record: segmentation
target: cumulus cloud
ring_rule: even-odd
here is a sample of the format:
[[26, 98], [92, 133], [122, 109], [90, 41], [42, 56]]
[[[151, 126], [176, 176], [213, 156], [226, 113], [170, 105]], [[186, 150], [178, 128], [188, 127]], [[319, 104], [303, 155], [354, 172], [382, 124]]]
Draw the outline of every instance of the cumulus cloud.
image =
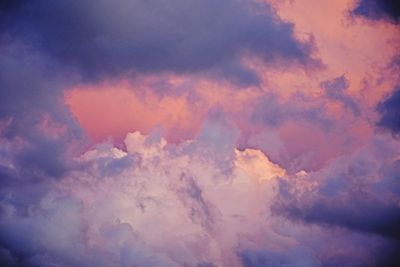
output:
[[[31, 166], [36, 159], [40, 160], [39, 144], [47, 144], [52, 147], [57, 147], [50, 162], [38, 162], [34, 168], [45, 169], [39, 171], [58, 176], [62, 168], [57, 161], [66, 149], [63, 145], [82, 138], [79, 127], [63, 102], [64, 91], [84, 81], [96, 81], [116, 78], [119, 74], [172, 72], [182, 74], [204, 72], [213, 73], [210, 77], [232, 80], [240, 86], [257, 83], [258, 79], [256, 74], [242, 64], [242, 58], [250, 55], [262, 59], [265, 63], [280, 66], [297, 65], [308, 66], [317, 62], [312, 59], [313, 43], [296, 39], [293, 25], [280, 19], [275, 10], [267, 4], [227, 0], [216, 2], [211, 1], [120, 1], [100, 1], [95, 4], [90, 1], [63, 1], [59, 2], [45, 1], [2, 1], [0, 8], [0, 111], [1, 135], [13, 139], [20, 138], [30, 145], [22, 154], [16, 156], [16, 162], [26, 162], [28, 158]], [[63, 134], [51, 139], [42, 131], [38, 131], [45, 119], [65, 130]], [[52, 162], [59, 166], [48, 166]], [[55, 155], [58, 150], [61, 155]]]
[[[309, 226], [300, 224], [272, 214], [274, 200], [281, 195], [279, 177], [285, 176], [285, 170], [273, 163], [261, 151], [249, 149], [242, 151], [235, 149], [235, 135], [230, 127], [210, 122], [196, 140], [189, 140], [179, 145], [168, 144], [156, 134], [145, 136], [137, 132], [128, 134], [125, 141], [127, 150], [123, 151], [111, 145], [104, 144], [96, 147], [76, 159], [83, 168], [78, 167], [63, 179], [49, 183], [37, 202], [18, 202], [17, 195], [20, 199], [29, 198], [21, 188], [14, 186], [8, 195], [3, 194], [1, 199], [0, 238], [2, 260], [10, 266], [244, 266], [335, 266], [324, 263], [333, 262], [340, 264], [351, 262], [358, 258], [363, 263], [373, 261], [375, 256], [372, 252], [387, 243], [379, 240], [357, 247], [360, 240], [370, 240], [370, 237], [339, 230], [323, 231], [323, 226]], [[329, 246], [343, 246], [352, 253], [337, 252]], [[328, 239], [334, 240], [325, 245], [320, 244]]]
[[[84, 81], [96, 81], [116, 78], [119, 74], [172, 72], [181, 74], [205, 72], [214, 74], [208, 77], [224, 77], [241, 86], [257, 82], [257, 75], [242, 64], [242, 57], [249, 55], [261, 58], [265, 63], [277, 66], [300, 65], [304, 66], [316, 63], [311, 57], [313, 49], [312, 42], [296, 40], [293, 25], [280, 19], [273, 8], [267, 4], [227, 0], [216, 3], [212, 1], [122, 1], [100, 1], [95, 4], [89, 1], [74, 2], [70, 1], [55, 2], [47, 1], [2, 1], [0, 9], [0, 120], [2, 137], [12, 140], [17, 148], [9, 155], [16, 166], [23, 166], [24, 172], [12, 175], [20, 178], [45, 176], [60, 177], [68, 170], [65, 164], [72, 143], [84, 140], [80, 127], [64, 104], [64, 91]], [[16, 172], [5, 167], [7, 175]], [[153, 90], [159, 90], [161, 85]]]
[[[161, 84], [164, 76], [200, 74], [187, 85], [179, 85], [179, 94], [206, 78], [229, 80], [233, 88], [257, 84], [261, 80], [253, 63], [259, 62], [276, 68], [301, 67], [306, 69], [320, 64], [314, 57], [315, 48], [312, 40], [301, 40], [296, 37], [295, 25], [280, 18], [274, 7], [259, 1], [190, 1], [176, 0], [126, 1], [29, 1], [0, 1], [0, 266], [86, 267], [179, 266], [191, 267], [248, 266], [390, 266], [398, 260], [399, 234], [399, 143], [388, 136], [376, 136], [364, 147], [343, 157], [324, 143], [332, 142], [332, 146], [351, 146], [351, 139], [342, 130], [349, 126], [349, 120], [338, 121], [351, 113], [359, 119], [362, 106], [349, 96], [347, 89], [350, 81], [344, 76], [325, 81], [315, 86], [321, 95], [299, 93], [283, 96], [265, 92], [264, 86], [248, 88], [229, 98], [252, 99], [221, 104], [225, 92], [214, 102], [210, 100], [220, 84], [207, 84], [210, 104], [207, 108], [240, 104], [236, 111], [226, 117], [238, 116], [241, 131], [224, 119], [225, 115], [210, 112], [202, 130], [194, 139], [169, 144], [157, 130], [149, 134], [129, 133], [120, 148], [106, 142], [92, 146], [86, 142], [79, 126], [64, 104], [64, 93], [67, 88], [83, 88], [136, 75], [159, 75], [153, 92], [173, 95], [176, 91], [167, 89], [177, 83], [174, 76], [167, 84]], [[398, 134], [398, 90], [377, 106], [381, 117], [377, 124]], [[338, 119], [329, 109], [329, 101], [338, 102], [351, 111]], [[366, 8], [353, 12], [376, 18]], [[188, 104], [197, 104], [194, 93], [188, 95]], [[386, 10], [387, 15], [395, 22], [399, 18]], [[240, 140], [249, 137], [239, 149]], [[367, 5], [372, 1], [360, 1], [360, 5]], [[196, 92], [207, 91], [200, 86]], [[365, 138], [358, 131], [356, 137]]]
[[[238, 262], [235, 246], [239, 246], [237, 228], [243, 226], [242, 235], [255, 235], [251, 225], [263, 215], [264, 204], [258, 208], [254, 204], [264, 202], [273, 195], [264, 182], [264, 196], [258, 188], [262, 180], [268, 180], [280, 174], [280, 169], [269, 162], [265, 156], [257, 154], [256, 161], [262, 156], [264, 166], [271, 172], [248, 175], [246, 165], [254, 161], [251, 151], [238, 152], [238, 162], [232, 142], [221, 145], [222, 136], [218, 129], [208, 129], [197, 141], [189, 141], [177, 147], [166, 144], [164, 140], [133, 133], [126, 137], [127, 152], [105, 145], [85, 153], [77, 160], [86, 167], [82, 170], [78, 169], [62, 180], [54, 184], [37, 204], [30, 203], [31, 209], [22, 217], [14, 196], [2, 199], [1, 244], [5, 251], [11, 253], [13, 260], [24, 266], [33, 266], [52, 263], [56, 266], [179, 266], [206, 266], [210, 264], [236, 266]], [[233, 156], [226, 158], [229, 153], [214, 153], [224, 148]], [[18, 188], [14, 188], [13, 195], [22, 193]], [[253, 214], [255, 218], [248, 218], [247, 213]]]

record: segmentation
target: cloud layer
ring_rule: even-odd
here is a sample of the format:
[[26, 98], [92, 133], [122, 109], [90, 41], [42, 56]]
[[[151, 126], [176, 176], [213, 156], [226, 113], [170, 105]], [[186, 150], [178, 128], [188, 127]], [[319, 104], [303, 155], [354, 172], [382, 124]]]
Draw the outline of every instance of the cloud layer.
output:
[[187, 73], [216, 69], [222, 75], [247, 84], [256, 82], [257, 78], [255, 74], [241, 63], [242, 57], [248, 54], [260, 58], [268, 64], [279, 64], [284, 66], [292, 64], [313, 65], [311, 54], [313, 48], [312, 43], [299, 41], [294, 36], [293, 25], [280, 19], [273, 8], [265, 3], [254, 1], [238, 1], [234, 0], [212, 1], [133, 1], [119, 0], [117, 1], [99, 1], [95, 3], [88, 1], [81, 1], [77, 3], [70, 1], [57, 2], [41, 1], [34, 2], [22, 1], [5, 6], [2, 17], [3, 33], [33, 43], [35, 47], [48, 53], [62, 64], [75, 68], [87, 79], [99, 79], [112, 75], [140, 72], [154, 72], [167, 71]]
[[398, 228], [400, 221], [399, 87], [398, 10], [393, 1], [363, 1], [341, 0], [322, 3], [316, 0], [273, 1], [239, 0], [203, 1], [165, 0], [33, 1], [0, 1], [0, 265], [10, 267], [133, 267], [171, 266], [196, 267], [246, 267], [279, 266], [283, 267], [394, 266], [399, 262], [400, 234]]

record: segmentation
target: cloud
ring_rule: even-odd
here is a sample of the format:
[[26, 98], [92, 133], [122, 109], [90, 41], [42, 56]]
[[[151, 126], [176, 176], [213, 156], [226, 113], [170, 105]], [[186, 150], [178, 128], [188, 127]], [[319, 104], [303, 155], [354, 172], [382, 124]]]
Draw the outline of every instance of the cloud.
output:
[[346, 91], [349, 86], [349, 82], [344, 75], [343, 75], [331, 80], [327, 80], [320, 83], [320, 85], [325, 91], [327, 98], [333, 100], [341, 102], [343, 106], [352, 111], [355, 116], [360, 116], [361, 113], [360, 108], [356, 102], [348, 95], [347, 96]]
[[23, 1], [3, 6], [2, 29], [3, 34], [22, 40], [47, 53], [63, 65], [78, 69], [83, 77], [90, 80], [128, 73], [157, 73], [163, 71], [181, 73], [190, 73], [216, 69], [219, 74], [245, 84], [257, 82], [256, 76], [241, 63], [241, 58], [247, 54], [255, 56], [268, 64], [284, 66], [295, 64], [310, 66], [317, 63], [311, 56], [314, 44], [297, 40], [294, 35], [293, 25], [280, 19], [273, 8], [267, 4], [254, 1], [225, 0], [221, 1], [184, 1], [180, 0], [168, 1], [159, 0], [153, 1], [99, 1], [95, 3], [85, 0], [78, 3], [67, 1], [58, 2], [38, 1], [34, 3]]
[[258, 100], [252, 115], [252, 120], [257, 123], [274, 128], [278, 127], [288, 121], [300, 121], [311, 122], [320, 127], [326, 129], [330, 128], [333, 123], [332, 119], [328, 117], [325, 113], [324, 107], [321, 101], [308, 97], [302, 93], [299, 92], [292, 95], [288, 98], [284, 99], [272, 93], [266, 93]]
[[[177, 84], [173, 74], [183, 75], [190, 82], [178, 85], [179, 89], [161, 93], [166, 95], [184, 92], [202, 82], [205, 75], [214, 79], [197, 88], [187, 103], [197, 105], [196, 93], [205, 90], [210, 100], [221, 85], [214, 80], [226, 79], [238, 87], [258, 84], [261, 79], [249, 62], [254, 58], [273, 68], [311, 68], [321, 64], [313, 57], [316, 51], [313, 41], [297, 39], [293, 23], [282, 20], [271, 6], [257, 1], [190, 1], [176, 0], [126, 1], [19, 1], [0, 2], [0, 168], [0, 266], [75, 266], [79, 267], [184, 266], [192, 267], [239, 266], [389, 266], [396, 260], [399, 244], [399, 177], [398, 144], [388, 136], [378, 137], [359, 151], [334, 159], [326, 142], [339, 147], [343, 142], [335, 140], [348, 121], [340, 122], [327, 112], [328, 101], [339, 102], [357, 117], [362, 109], [347, 93], [349, 80], [344, 76], [322, 82], [325, 99], [309, 94], [298, 93], [287, 97], [264, 93], [266, 88], [251, 88], [224, 99], [231, 92], [225, 88], [210, 109], [236, 98], [250, 99], [231, 103], [240, 103], [228, 117], [238, 115], [241, 131], [219, 112], [210, 112], [202, 130], [195, 138], [174, 144], [166, 142], [158, 131], [146, 135], [136, 132], [128, 134], [120, 148], [106, 142], [89, 148], [79, 126], [64, 104], [64, 93], [67, 88], [90, 88], [92, 84], [109, 84], [125, 75], [155, 75], [160, 79], [147, 87], [156, 87], [154, 92]], [[397, 133], [395, 122], [397, 96], [396, 92], [378, 105], [379, 125]], [[248, 127], [251, 144], [255, 148], [237, 147]], [[152, 107], [143, 111], [150, 113], [161, 105], [157, 96]], [[260, 149], [273, 153], [272, 158], [283, 165], [274, 164]], [[182, 110], [178, 108], [165, 115], [177, 113], [181, 119]], [[315, 171], [293, 173], [304, 167]], [[145, 94], [138, 89], [138, 104]], [[172, 79], [163, 85], [165, 75]], [[249, 110], [242, 117], [241, 108]], [[190, 74], [200, 74], [192, 80]], [[133, 88], [142, 82], [139, 78]]]
[[352, 11], [353, 14], [357, 16], [362, 16], [368, 19], [373, 20], [379, 20], [383, 19], [391, 21], [393, 23], [399, 23], [400, 13], [400, 8], [397, 0], [359, 0], [356, 7]]
[[[241, 86], [258, 82], [257, 75], [242, 64], [242, 57], [248, 54], [262, 58], [268, 64], [285, 65], [310, 65], [313, 61], [310, 56], [313, 48], [311, 43], [299, 41], [294, 37], [293, 25], [281, 20], [269, 5], [226, 0], [218, 3], [176, 0], [172, 2], [154, 1], [119, 1], [115, 2], [101, 1], [94, 4], [87, 0], [76, 3], [69, 1], [53, 3], [46, 1], [3, 1], [0, 7], [0, 101], [0, 112], [1, 136], [11, 140], [22, 139], [26, 146], [10, 155], [18, 165], [26, 165], [26, 171], [60, 177], [65, 169], [61, 159], [66, 159], [65, 151], [70, 149], [66, 144], [81, 141], [84, 137], [79, 126], [64, 103], [64, 93], [67, 88], [72, 88], [85, 81], [112, 79], [120, 74], [174, 72], [184, 74], [196, 72], [214, 73], [210, 77], [225, 77]], [[49, 128], [64, 128], [55, 135], [48, 136]], [[50, 160], [45, 159], [45, 150], [53, 155]], [[48, 125], [43, 126], [43, 121], [49, 121]], [[40, 143], [46, 147], [40, 148]]]
[[399, 121], [400, 115], [400, 88], [394, 90], [392, 94], [386, 99], [378, 103], [377, 110], [380, 115], [377, 125], [390, 131], [396, 136], [400, 131], [400, 119]]
[[273, 208], [274, 212], [296, 221], [301, 221], [307, 224], [320, 225], [325, 225], [329, 227], [338, 227], [382, 238], [393, 244], [391, 249], [397, 250], [400, 237], [400, 233], [397, 226], [400, 222], [400, 210], [397, 204], [399, 200], [400, 187], [398, 182], [399, 164], [396, 153], [399, 143], [389, 138], [381, 136], [375, 138], [366, 146], [351, 155], [340, 157], [320, 170], [310, 173], [300, 173], [287, 180], [283, 179], [280, 183], [280, 193]]
[[[2, 59], [0, 63], [0, 143], [4, 150], [4, 164], [0, 161], [4, 183], [15, 184], [20, 184], [21, 187], [25, 187], [24, 182], [29, 184], [34, 181], [60, 178], [68, 172], [70, 159], [76, 143], [84, 138], [80, 127], [71, 115], [68, 109], [63, 102], [63, 89], [76, 81], [71, 75], [65, 76], [60, 67], [44, 54], [35, 50], [31, 46], [16, 42], [2, 36], [0, 40], [0, 55]], [[5, 195], [7, 189], [3, 187]]]
[[[52, 263], [56, 266], [184, 266], [198, 266], [229, 265], [223, 261], [237, 261], [233, 251], [219, 243], [236, 242], [235, 223], [231, 216], [242, 217], [243, 232], [253, 232], [244, 213], [250, 204], [236, 205], [225, 203], [225, 194], [230, 192], [234, 198], [248, 193], [257, 187], [259, 177], [248, 177], [241, 168], [234, 167], [235, 154], [232, 141], [220, 142], [225, 134], [225, 129], [211, 125], [196, 141], [191, 141], [176, 147], [166, 144], [164, 140], [150, 136], [143, 136], [138, 133], [128, 134], [126, 141], [128, 153], [109, 146], [102, 146], [84, 154], [78, 161], [87, 167], [77, 169], [45, 190], [38, 202], [16, 203], [16, 194], [20, 199], [28, 198], [19, 187], [13, 187], [8, 198], [3, 194], [0, 224], [0, 243], [7, 253], [11, 253], [11, 258], [22, 266], [33, 266]], [[20, 215], [21, 206], [29, 206], [34, 209], [27, 212], [25, 216]], [[227, 153], [216, 153], [221, 150], [230, 151], [233, 156], [226, 158]], [[248, 200], [253, 203], [263, 195], [257, 194], [256, 198]], [[227, 219], [229, 228], [223, 230]], [[120, 165], [121, 159], [128, 163]], [[242, 159], [241, 164], [246, 164], [246, 159]], [[238, 177], [232, 180], [231, 175]]]
[[62, 93], [63, 87], [69, 84], [62, 74], [58, 72], [56, 65], [52, 64], [51, 60], [42, 53], [33, 50], [31, 46], [16, 42], [11, 41], [5, 38], [0, 41], [0, 53], [2, 60], [0, 63], [0, 120], [11, 119], [10, 123], [5, 134], [9, 136], [14, 136], [17, 132], [21, 134], [26, 131], [26, 127], [31, 127], [37, 123], [42, 119], [42, 115], [47, 113], [47, 115], [61, 122], [69, 120], [68, 114], [62, 103]]
[[[357, 258], [361, 263], [372, 263], [377, 256], [371, 252], [388, 244], [381, 240], [371, 241], [370, 237], [334, 230], [326, 231], [319, 227], [302, 225], [282, 217], [271, 214], [275, 197], [279, 196], [278, 177], [285, 175], [285, 171], [271, 162], [261, 151], [249, 149], [242, 151], [235, 149], [237, 135], [229, 124], [210, 121], [196, 139], [187, 141], [178, 145], [168, 144], [156, 133], [146, 136], [137, 132], [129, 134], [125, 140], [127, 152], [106, 144], [96, 147], [76, 159], [77, 165], [61, 179], [46, 183], [34, 183], [41, 190], [36, 201], [31, 201], [29, 191], [17, 185], [8, 185], [8, 194], [3, 194], [0, 203], [0, 242], [2, 261], [15, 266], [215, 266], [263, 266], [268, 263], [274, 266], [325, 266], [323, 263], [335, 260], [339, 265]], [[339, 253], [328, 246], [343, 246], [349, 253]]]
[[312, 252], [308, 251], [302, 247], [298, 249], [291, 249], [287, 251], [283, 252], [265, 251], [261, 250], [257, 251], [246, 251], [242, 252], [240, 256], [242, 260], [244, 267], [257, 267], [270, 266], [281, 267], [286, 266], [297, 267], [316, 266], [314, 267], [321, 266], [318, 260], [313, 257]]
[[24, 166], [23, 171], [10, 170], [9, 166], [1, 166], [6, 173], [24, 180], [47, 176], [58, 179], [68, 171], [64, 161], [69, 161], [71, 145], [85, 140], [80, 127], [64, 103], [64, 91], [86, 81], [114, 79], [118, 75], [134, 72], [147, 73], [174, 72], [184, 74], [196, 72], [214, 73], [210, 77], [225, 77], [241, 86], [257, 82], [257, 75], [242, 64], [242, 57], [248, 54], [262, 58], [266, 63], [284, 66], [299, 64], [303, 66], [312, 64], [311, 53], [313, 48], [311, 43], [299, 41], [294, 37], [293, 25], [281, 20], [269, 5], [226, 0], [218, 3], [176, 0], [172, 2], [154, 1], [120, 1], [115, 2], [103, 1], [94, 4], [89, 1], [75, 3], [68, 1], [53, 3], [46, 1], [31, 2], [27, 1], [3, 1], [0, 7], [0, 103], [0, 119], [2, 142], [14, 142], [15, 150], [7, 155], [18, 168]]

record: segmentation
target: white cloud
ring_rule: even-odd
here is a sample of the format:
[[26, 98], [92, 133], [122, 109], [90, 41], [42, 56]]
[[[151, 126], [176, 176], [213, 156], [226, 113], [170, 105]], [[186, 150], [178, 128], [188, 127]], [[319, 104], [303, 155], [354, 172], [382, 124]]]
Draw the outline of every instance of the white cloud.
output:
[[[128, 134], [125, 140], [127, 152], [105, 143], [81, 155], [78, 161], [82, 167], [71, 172], [68, 177], [51, 183], [39, 205], [32, 204], [24, 216], [18, 213], [18, 203], [3, 201], [1, 207], [4, 212], [0, 222], [1, 236], [8, 250], [0, 251], [5, 256], [9, 251], [19, 251], [20, 261], [28, 266], [103, 266], [107, 267], [156, 266], [246, 266], [263, 266], [264, 262], [276, 266], [321, 266], [321, 258], [336, 258], [335, 246], [355, 247], [355, 243], [364, 242], [368, 238], [339, 229], [322, 230], [323, 226], [306, 225], [272, 214], [270, 209], [279, 193], [279, 177], [286, 175], [285, 170], [273, 163], [259, 150], [248, 149], [241, 151], [235, 148], [235, 133], [228, 127], [208, 124], [197, 139], [184, 142], [178, 145], [169, 144], [155, 134], [143, 135], [138, 132]], [[367, 257], [357, 252], [349, 250], [358, 257]], [[307, 178], [308, 174], [304, 173], [298, 177]]]

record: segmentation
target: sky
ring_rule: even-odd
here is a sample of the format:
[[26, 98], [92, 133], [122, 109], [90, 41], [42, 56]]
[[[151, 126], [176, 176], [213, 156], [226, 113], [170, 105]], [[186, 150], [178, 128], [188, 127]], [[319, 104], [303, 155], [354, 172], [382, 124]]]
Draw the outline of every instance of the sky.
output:
[[397, 267], [400, 260], [400, 5], [397, 0], [217, 0], [104, 0], [92, 1], [6, 0], [0, 2], [0, 266], [10, 267]]

